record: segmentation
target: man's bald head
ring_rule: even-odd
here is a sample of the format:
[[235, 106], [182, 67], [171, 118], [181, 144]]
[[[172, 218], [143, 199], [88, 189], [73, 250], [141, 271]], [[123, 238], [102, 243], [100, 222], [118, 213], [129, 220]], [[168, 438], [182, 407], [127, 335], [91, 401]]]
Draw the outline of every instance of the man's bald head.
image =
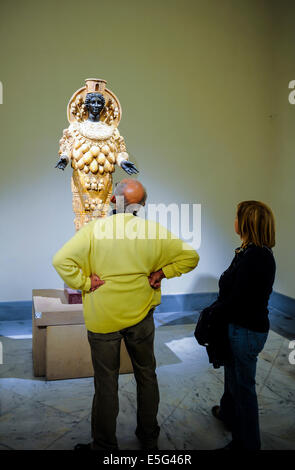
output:
[[145, 201], [147, 196], [146, 191], [143, 185], [139, 181], [132, 179], [125, 178], [119, 182], [115, 188], [114, 195], [111, 199], [111, 202], [116, 203], [116, 197], [120, 196], [124, 196], [124, 209], [131, 204], [136, 204], [145, 205]]

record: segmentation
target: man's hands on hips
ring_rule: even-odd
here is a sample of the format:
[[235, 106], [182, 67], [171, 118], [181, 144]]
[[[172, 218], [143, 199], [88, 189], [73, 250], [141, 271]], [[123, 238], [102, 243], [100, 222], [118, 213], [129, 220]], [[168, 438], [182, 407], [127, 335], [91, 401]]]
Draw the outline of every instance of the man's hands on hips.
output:
[[[161, 268], [160, 270], [151, 273], [148, 277], [149, 282], [151, 287], [155, 289], [156, 289], [160, 288], [162, 279], [166, 277], [165, 276]], [[106, 282], [99, 277], [99, 276], [95, 274], [91, 274], [90, 278], [91, 280], [91, 286], [90, 291], [92, 292], [98, 288]]]
[[156, 289], [160, 288], [162, 279], [165, 278], [165, 274], [163, 272], [161, 268], [160, 270], [151, 273], [148, 277], [149, 282], [151, 287], [155, 289]]
[[90, 278], [91, 280], [91, 286], [90, 291], [92, 292], [98, 288], [106, 282], [102, 280], [101, 280], [98, 275], [94, 274], [91, 274]]

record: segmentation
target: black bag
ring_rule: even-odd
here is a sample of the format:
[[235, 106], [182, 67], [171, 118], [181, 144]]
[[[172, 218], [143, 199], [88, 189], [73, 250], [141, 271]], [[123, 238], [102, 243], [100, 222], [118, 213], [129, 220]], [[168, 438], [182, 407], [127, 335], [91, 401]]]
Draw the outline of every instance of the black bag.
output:
[[224, 365], [225, 361], [229, 359], [231, 355], [229, 344], [227, 329], [227, 323], [223, 321], [222, 315], [215, 310], [212, 305], [201, 311], [195, 330], [194, 335], [197, 341], [201, 346], [205, 346], [209, 359], [209, 363], [212, 363], [214, 368], [218, 368]]
[[210, 307], [207, 307], [201, 311], [195, 330], [194, 335], [198, 343], [203, 346], [208, 346], [212, 340], [212, 320], [213, 320], [212, 316], [212, 311]]

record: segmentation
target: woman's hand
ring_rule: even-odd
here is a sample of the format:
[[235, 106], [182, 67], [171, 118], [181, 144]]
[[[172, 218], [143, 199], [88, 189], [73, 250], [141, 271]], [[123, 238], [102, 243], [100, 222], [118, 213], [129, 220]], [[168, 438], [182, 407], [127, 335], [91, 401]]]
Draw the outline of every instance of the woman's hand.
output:
[[155, 289], [156, 289], [160, 288], [161, 284], [161, 281], [165, 276], [162, 270], [163, 269], [161, 269], [157, 271], [152, 273], [148, 277], [149, 282], [151, 287]]
[[92, 292], [98, 288], [106, 282], [102, 280], [101, 280], [98, 275], [94, 274], [91, 274], [90, 278], [91, 280], [91, 286], [90, 291]]

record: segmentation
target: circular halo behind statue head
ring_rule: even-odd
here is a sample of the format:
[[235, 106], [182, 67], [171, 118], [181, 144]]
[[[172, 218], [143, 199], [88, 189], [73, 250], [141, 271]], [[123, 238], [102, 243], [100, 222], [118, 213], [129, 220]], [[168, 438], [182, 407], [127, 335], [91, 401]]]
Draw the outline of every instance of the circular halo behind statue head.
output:
[[85, 98], [88, 93], [98, 93], [102, 95], [105, 101], [105, 105], [100, 117], [100, 121], [112, 126], [117, 127], [121, 119], [122, 113], [120, 102], [113, 92], [104, 87], [107, 83], [104, 79], [91, 78], [85, 80], [86, 86], [79, 89], [74, 93], [69, 101], [67, 108], [67, 115], [69, 123], [86, 121], [88, 117], [87, 105], [85, 107]]

